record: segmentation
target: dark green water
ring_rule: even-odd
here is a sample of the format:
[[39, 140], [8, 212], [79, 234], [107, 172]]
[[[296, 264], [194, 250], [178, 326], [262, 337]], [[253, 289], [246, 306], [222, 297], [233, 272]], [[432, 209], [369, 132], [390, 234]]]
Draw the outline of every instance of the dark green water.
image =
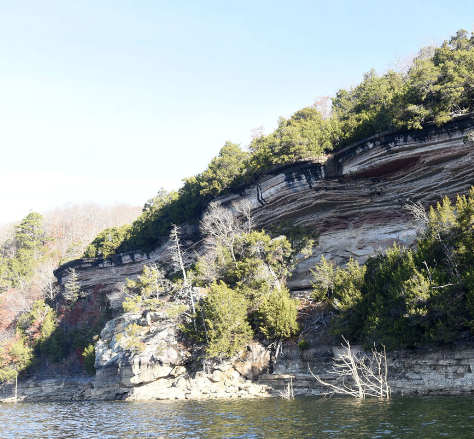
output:
[[406, 398], [383, 402], [372, 400], [361, 401], [341, 398], [327, 399], [308, 398], [286, 401], [278, 399], [192, 402], [100, 402], [0, 404], [0, 438], [192, 438], [410, 438], [423, 439], [443, 437], [454, 438], [474, 438], [474, 398], [464, 397], [442, 397], [436, 398]]

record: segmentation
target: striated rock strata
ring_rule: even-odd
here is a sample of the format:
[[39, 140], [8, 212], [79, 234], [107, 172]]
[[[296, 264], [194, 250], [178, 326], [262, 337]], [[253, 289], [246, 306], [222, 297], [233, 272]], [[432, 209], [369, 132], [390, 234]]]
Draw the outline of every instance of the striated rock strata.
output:
[[[396, 351], [388, 353], [387, 357], [388, 369], [388, 382], [393, 396], [423, 395], [456, 395], [470, 393], [474, 393], [474, 348], [469, 345], [438, 348], [428, 347], [411, 350]], [[285, 389], [291, 378], [295, 395], [306, 396], [320, 395], [328, 392], [328, 388], [318, 384], [309, 372], [308, 366], [315, 375], [321, 377], [324, 381], [341, 386], [341, 381], [337, 382], [331, 373], [333, 364], [332, 359], [337, 356], [341, 348], [333, 346], [320, 346], [301, 353], [296, 347], [286, 349], [275, 365], [273, 374], [262, 374], [259, 378], [259, 382], [271, 388], [271, 394], [276, 395]], [[353, 353], [361, 349], [357, 347], [352, 346]]]
[[[271, 387], [258, 383], [258, 377], [263, 373], [269, 373], [270, 357], [270, 350], [257, 343], [252, 344], [244, 355], [235, 362], [226, 362], [218, 364], [204, 364], [197, 360], [199, 353], [192, 354], [181, 342], [178, 334], [177, 323], [161, 312], [147, 312], [144, 317], [140, 314], [125, 314], [109, 321], [101, 333], [100, 339], [96, 344], [95, 377], [82, 376], [41, 378], [21, 381], [19, 385], [19, 399], [24, 400], [134, 400], [161, 399], [248, 398], [270, 396]], [[132, 354], [123, 348], [124, 344], [133, 340], [127, 336], [127, 329], [131, 324], [139, 329], [135, 341], [140, 350]], [[11, 397], [14, 393], [14, 384], [0, 385], [0, 400]]]
[[[314, 249], [313, 256], [299, 264], [289, 285], [292, 290], [304, 290], [310, 288], [311, 278], [309, 271], [322, 255], [341, 264], [351, 257], [362, 262], [368, 257], [384, 250], [394, 242], [407, 246], [413, 243], [418, 227], [404, 207], [407, 202], [420, 202], [427, 206], [439, 200], [444, 194], [450, 197], [467, 192], [474, 183], [474, 143], [470, 134], [474, 127], [474, 120], [469, 116], [463, 116], [440, 128], [430, 127], [416, 132], [387, 133], [369, 138], [317, 161], [303, 162], [274, 169], [252, 183], [216, 200], [226, 206], [233, 201], [248, 200], [252, 207], [252, 216], [257, 227], [262, 228], [284, 221], [309, 228], [319, 233], [319, 244]], [[73, 261], [58, 268], [55, 273], [62, 286], [67, 280], [69, 267], [75, 268], [83, 288], [91, 290], [97, 284], [109, 291], [112, 304], [118, 307], [123, 299], [114, 289], [118, 283], [140, 274], [145, 264], [170, 262], [169, 246], [168, 242], [148, 253], [130, 252], [116, 255], [109, 260], [85, 259]], [[187, 255], [199, 254], [201, 243], [196, 226], [184, 225], [184, 239], [192, 242]]]
[[[101, 338], [96, 345], [96, 366], [97, 373], [94, 387], [91, 391], [90, 398], [95, 399], [194, 399], [224, 397], [248, 397], [263, 396], [267, 394], [267, 387], [256, 382], [256, 378], [264, 371], [268, 371], [269, 353], [264, 347], [258, 344], [252, 345], [244, 357], [234, 364], [228, 363], [217, 365], [209, 364], [202, 368], [188, 349], [180, 342], [176, 322], [172, 321], [164, 313], [150, 312], [144, 317], [140, 314], [127, 314], [109, 321], [101, 334]], [[127, 327], [135, 323], [142, 327], [140, 338], [143, 342], [141, 351], [133, 355], [126, 353], [122, 347], [122, 343], [128, 341], [123, 336]]]
[[[325, 394], [329, 389], [318, 384], [309, 372], [307, 368], [327, 382], [337, 383], [329, 372], [332, 366], [332, 357], [336, 356], [339, 348], [332, 346], [321, 346], [302, 351], [295, 346], [284, 346], [282, 354], [273, 365], [273, 373], [269, 373], [263, 365], [268, 365], [268, 353], [260, 346], [254, 346], [247, 354], [245, 359], [233, 365], [229, 363], [203, 370], [194, 370], [192, 362], [179, 365], [158, 361], [145, 354], [130, 360], [118, 354], [112, 339], [105, 338], [96, 365], [98, 369], [96, 377], [73, 376], [32, 379], [19, 382], [18, 393], [20, 400], [32, 401], [79, 400], [101, 400], [122, 399], [126, 400], [169, 399], [242, 398], [279, 396], [291, 381], [295, 396], [315, 396]], [[421, 348], [416, 350], [391, 352], [388, 356], [388, 369], [389, 385], [394, 396], [423, 395], [454, 395], [474, 393], [474, 349], [471, 345], [439, 348]], [[14, 393], [14, 383], [0, 386], [0, 400], [10, 401]], [[107, 331], [111, 330], [113, 325], [122, 325], [122, 321], [108, 326]], [[352, 346], [353, 352], [358, 347]]]

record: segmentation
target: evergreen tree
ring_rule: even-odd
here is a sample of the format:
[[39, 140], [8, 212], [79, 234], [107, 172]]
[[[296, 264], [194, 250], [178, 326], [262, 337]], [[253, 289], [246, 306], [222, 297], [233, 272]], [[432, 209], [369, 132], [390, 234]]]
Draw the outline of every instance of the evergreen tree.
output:
[[43, 225], [43, 217], [38, 213], [32, 212], [23, 219], [19, 225], [15, 227], [15, 239], [18, 249], [21, 249], [31, 251], [36, 251], [46, 244], [46, 234]]
[[297, 305], [298, 301], [291, 299], [288, 290], [283, 289], [276, 289], [267, 296], [262, 304], [258, 309], [259, 329], [265, 336], [271, 339], [282, 339], [289, 338], [297, 334], [299, 330], [297, 320]]
[[203, 301], [201, 307], [207, 332], [208, 342], [206, 348], [206, 355], [210, 358], [230, 358], [234, 356], [244, 348], [252, 339], [252, 331], [247, 319], [247, 306], [246, 299], [236, 292], [228, 287], [224, 282], [211, 284], [209, 293]]

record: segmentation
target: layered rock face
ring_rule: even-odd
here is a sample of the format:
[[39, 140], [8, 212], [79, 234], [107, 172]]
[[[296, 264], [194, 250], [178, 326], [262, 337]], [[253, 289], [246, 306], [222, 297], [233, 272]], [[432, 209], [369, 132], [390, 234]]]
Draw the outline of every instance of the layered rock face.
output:
[[[388, 381], [392, 395], [404, 396], [413, 395], [449, 395], [470, 394], [474, 393], [474, 349], [470, 345], [438, 348], [426, 347], [413, 350], [394, 351], [387, 354], [388, 375]], [[273, 374], [262, 374], [259, 378], [259, 383], [272, 389], [270, 393], [277, 395], [286, 388], [291, 379], [292, 384], [295, 395], [313, 396], [330, 393], [331, 389], [318, 383], [308, 370], [326, 382], [338, 386], [342, 386], [342, 380], [336, 378], [333, 372], [333, 361], [343, 349], [333, 346], [321, 346], [302, 352], [295, 346], [283, 350], [283, 355], [275, 362]], [[351, 346], [352, 353], [361, 352], [361, 347]], [[346, 384], [354, 388], [354, 382], [346, 376]]]
[[[115, 319], [107, 325], [97, 346], [99, 354], [96, 360], [97, 375], [93, 377], [79, 376], [64, 376], [18, 381], [18, 400], [29, 401], [98, 400], [193, 399], [222, 398], [245, 398], [278, 396], [285, 392], [291, 382], [294, 395], [313, 396], [325, 394], [331, 390], [316, 381], [307, 368], [326, 382], [340, 386], [342, 382], [331, 373], [334, 359], [341, 349], [332, 345], [323, 345], [303, 351], [290, 344], [284, 345], [282, 352], [273, 364], [273, 373], [267, 373], [270, 362], [269, 351], [260, 345], [254, 344], [240, 361], [234, 364], [226, 363], [205, 369], [196, 367], [192, 359], [175, 351], [173, 338], [165, 325], [160, 324], [160, 331], [168, 333], [164, 338], [158, 336], [154, 341], [149, 338], [145, 351], [139, 355], [127, 357], [116, 344], [116, 338], [124, 324], [139, 321], [141, 316], [128, 315], [123, 318]], [[390, 352], [387, 357], [388, 367], [388, 381], [393, 395], [453, 395], [474, 393], [474, 350], [472, 346], [454, 346], [441, 348], [420, 348], [415, 350]], [[0, 401], [11, 401], [14, 394], [14, 383], [0, 384]], [[355, 352], [360, 349], [354, 345], [351, 350]], [[345, 383], [351, 385], [350, 379]]]
[[[362, 262], [368, 257], [384, 250], [394, 242], [407, 246], [412, 245], [419, 227], [404, 206], [411, 202], [421, 202], [425, 207], [440, 200], [444, 196], [454, 197], [467, 192], [474, 183], [474, 142], [471, 134], [474, 130], [474, 121], [466, 115], [440, 128], [433, 127], [411, 133], [388, 133], [371, 138], [317, 161], [303, 162], [275, 169], [250, 184], [216, 200], [224, 206], [244, 200], [250, 205], [256, 228], [264, 228], [285, 221], [317, 231], [320, 239], [311, 257], [300, 262], [288, 284], [294, 293], [302, 293], [311, 288], [311, 269], [323, 256], [342, 264], [352, 257]], [[334, 352], [330, 342], [317, 344], [307, 351], [300, 351], [294, 343], [288, 341], [279, 357], [271, 359], [271, 352], [262, 345], [253, 344], [239, 362], [207, 367], [197, 360], [200, 353], [189, 350], [180, 339], [176, 324], [164, 313], [150, 312], [146, 314], [124, 314], [108, 322], [96, 346], [96, 378], [30, 380], [21, 384], [20, 393], [27, 399], [68, 399], [192, 399], [219, 397], [249, 397], [276, 394], [292, 380], [296, 394], [319, 394], [325, 392], [308, 372], [308, 363], [315, 373], [328, 380]], [[389, 357], [390, 383], [395, 393], [454, 393], [473, 390], [474, 350], [466, 346], [460, 349], [395, 353]], [[118, 284], [141, 274], [144, 265], [154, 263], [169, 264], [171, 243], [167, 242], [150, 253], [129, 252], [113, 256], [110, 260], [83, 259], [64, 264], [55, 273], [62, 286], [67, 282], [70, 268], [74, 268], [84, 291], [100, 286], [106, 291], [114, 308], [120, 311], [123, 298]], [[182, 225], [184, 241], [191, 241], [187, 255], [202, 253], [203, 245], [196, 226]], [[128, 329], [134, 327], [139, 331], [140, 352], [130, 356]]]
[[[316, 264], [322, 253], [328, 259], [343, 263], [352, 257], [362, 262], [369, 256], [381, 252], [395, 242], [409, 247], [415, 239], [417, 226], [404, 205], [410, 202], [420, 202], [427, 207], [446, 195], [450, 197], [467, 192], [474, 183], [474, 143], [470, 134], [474, 129], [474, 122], [470, 116], [463, 116], [440, 128], [432, 127], [409, 133], [387, 133], [370, 138], [316, 161], [299, 163], [274, 169], [253, 183], [215, 200], [225, 206], [235, 201], [246, 200], [251, 206], [253, 219], [257, 228], [264, 228], [285, 221], [319, 232], [319, 244], [314, 248], [313, 256], [298, 265], [289, 285], [293, 291], [309, 289], [311, 285], [310, 269]], [[67, 282], [69, 268], [74, 268], [84, 289], [89, 290], [99, 284], [109, 293], [112, 304], [118, 307], [123, 299], [114, 289], [118, 283], [141, 273], [145, 264], [170, 262], [169, 241], [150, 253], [130, 252], [116, 255], [109, 260], [83, 259], [64, 264], [55, 273], [61, 285]], [[187, 255], [197, 255], [202, 247], [197, 227], [186, 225], [182, 227], [184, 239], [192, 242]]]

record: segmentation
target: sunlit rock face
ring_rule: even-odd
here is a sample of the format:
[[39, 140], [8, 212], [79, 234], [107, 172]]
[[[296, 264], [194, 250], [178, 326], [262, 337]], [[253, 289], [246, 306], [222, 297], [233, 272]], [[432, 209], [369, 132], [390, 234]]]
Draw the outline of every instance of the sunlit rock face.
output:
[[[439, 128], [435, 126], [409, 133], [387, 133], [369, 138], [317, 161], [303, 162], [277, 168], [260, 177], [252, 184], [236, 189], [233, 193], [215, 199], [226, 207], [233, 201], [248, 200], [251, 204], [254, 223], [257, 228], [267, 228], [284, 220], [319, 232], [319, 242], [310, 258], [300, 262], [289, 284], [293, 291], [311, 288], [311, 269], [322, 255], [341, 264], [351, 257], [363, 262], [370, 256], [383, 251], [394, 242], [408, 247], [413, 244], [418, 226], [403, 205], [410, 202], [420, 202], [426, 206], [437, 202], [444, 196], [454, 197], [467, 192], [474, 183], [474, 144], [470, 132], [474, 130], [474, 123], [470, 116], [463, 116]], [[55, 273], [62, 286], [67, 280], [69, 267], [75, 268], [83, 288], [91, 289], [98, 284], [111, 293], [112, 304], [118, 307], [123, 298], [113, 289], [127, 277], [132, 278], [141, 273], [143, 266], [154, 262], [170, 264], [169, 241], [150, 253], [130, 252], [117, 255], [106, 261], [93, 259], [73, 261], [60, 267]], [[191, 256], [198, 254], [202, 248], [197, 226], [185, 225], [183, 239], [191, 242], [187, 254]]]
[[[90, 392], [90, 399], [125, 399], [129, 400], [158, 399], [180, 399], [225, 398], [249, 398], [268, 395], [269, 387], [255, 382], [256, 378], [264, 372], [268, 372], [271, 351], [258, 343], [253, 343], [234, 365], [230, 361], [217, 364], [212, 363], [204, 370], [197, 366], [196, 356], [182, 342], [176, 321], [171, 320], [160, 312], [148, 312], [144, 317], [140, 314], [125, 314], [108, 322], [102, 331], [99, 340], [96, 344], [96, 356], [95, 367], [97, 372], [93, 387]], [[140, 352], [131, 353], [129, 349], [124, 350], [122, 345], [128, 341], [127, 328], [132, 324], [137, 325], [138, 331], [136, 335], [142, 347]]]

